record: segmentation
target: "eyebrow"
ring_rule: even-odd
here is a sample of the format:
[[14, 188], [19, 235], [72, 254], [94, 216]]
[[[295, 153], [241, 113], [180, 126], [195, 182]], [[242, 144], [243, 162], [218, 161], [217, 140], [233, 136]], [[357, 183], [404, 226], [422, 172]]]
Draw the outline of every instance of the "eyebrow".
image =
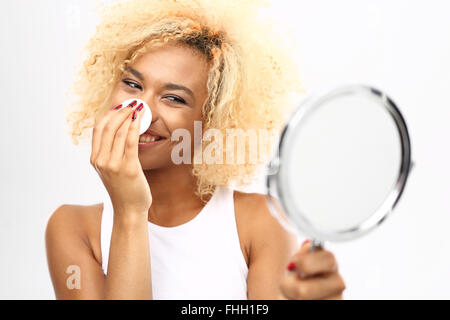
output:
[[[195, 99], [195, 98], [194, 94], [192, 90], [184, 86], [178, 84], [170, 83], [165, 83], [163, 87], [166, 89], [173, 90], [180, 90], [184, 91], [191, 96], [191, 97]], [[126, 70], [135, 76], [142, 81], [144, 81], [144, 77], [142, 73], [131, 67], [128, 67]]]

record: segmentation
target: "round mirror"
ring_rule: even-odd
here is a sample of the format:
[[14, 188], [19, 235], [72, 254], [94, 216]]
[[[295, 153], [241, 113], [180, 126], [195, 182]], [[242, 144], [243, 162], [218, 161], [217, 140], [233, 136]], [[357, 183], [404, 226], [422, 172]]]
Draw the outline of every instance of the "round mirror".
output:
[[[321, 245], [323, 241], [343, 241], [363, 235], [381, 223], [394, 207], [401, 195], [411, 166], [411, 153], [410, 140], [404, 119], [392, 100], [383, 92], [367, 86], [348, 86], [327, 91], [316, 96], [307, 98], [295, 111], [285, 127], [279, 141], [278, 151], [270, 163], [267, 181], [271, 209], [277, 213], [282, 210], [300, 231], [313, 238], [315, 245]], [[279, 200], [280, 205], [274, 206], [274, 197]]]

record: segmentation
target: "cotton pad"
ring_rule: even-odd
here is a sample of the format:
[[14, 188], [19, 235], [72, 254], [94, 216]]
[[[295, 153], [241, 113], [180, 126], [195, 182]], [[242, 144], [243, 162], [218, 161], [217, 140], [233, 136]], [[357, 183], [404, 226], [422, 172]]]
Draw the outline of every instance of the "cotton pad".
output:
[[143, 104], [143, 107], [141, 111], [139, 111], [140, 115], [140, 126], [139, 135], [141, 135], [145, 132], [147, 131], [150, 126], [152, 119], [152, 114], [150, 109], [146, 102], [142, 100], [134, 98], [133, 98], [123, 101], [122, 104], [122, 108], [126, 107], [131, 103], [136, 100], [136, 104], [138, 105]]

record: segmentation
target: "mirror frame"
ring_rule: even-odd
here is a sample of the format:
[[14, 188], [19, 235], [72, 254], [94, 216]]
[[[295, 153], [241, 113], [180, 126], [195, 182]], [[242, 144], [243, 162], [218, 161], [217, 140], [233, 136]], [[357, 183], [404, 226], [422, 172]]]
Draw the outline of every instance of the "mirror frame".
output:
[[[279, 139], [277, 152], [269, 163], [266, 182], [267, 186], [268, 204], [271, 211], [276, 214], [273, 201], [273, 197], [278, 199], [284, 211], [298, 230], [313, 238], [315, 242], [328, 241], [345, 241], [363, 236], [381, 224], [391, 213], [397, 204], [404, 190], [410, 172], [414, 164], [411, 159], [411, 143], [406, 123], [396, 104], [383, 92], [370, 86], [362, 85], [348, 85], [329, 90], [325, 90], [319, 94], [307, 97], [296, 109], [286, 124]], [[297, 212], [294, 202], [286, 188], [289, 173], [283, 164], [290, 155], [290, 146], [294, 145], [295, 128], [300, 125], [305, 118], [326, 101], [335, 97], [354, 93], [367, 96], [386, 108], [393, 119], [399, 134], [401, 146], [401, 163], [397, 179], [394, 187], [381, 206], [366, 220], [356, 226], [339, 231], [317, 229], [301, 212]]]

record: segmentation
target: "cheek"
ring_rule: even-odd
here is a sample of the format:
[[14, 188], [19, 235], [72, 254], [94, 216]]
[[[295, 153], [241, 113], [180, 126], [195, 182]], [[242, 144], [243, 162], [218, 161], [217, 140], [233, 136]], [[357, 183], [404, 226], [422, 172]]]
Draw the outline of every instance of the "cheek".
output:
[[119, 95], [117, 88], [113, 93], [111, 97], [111, 104], [112, 106], [116, 106], [120, 104], [123, 100], [121, 100], [120, 93]]
[[132, 95], [124, 90], [123, 89], [120, 84], [116, 86], [112, 94], [111, 99], [111, 104], [112, 106], [116, 106], [123, 102], [124, 101], [130, 98]]
[[[173, 109], [166, 112], [166, 115], [164, 121], [169, 129], [171, 133], [177, 129], [184, 129], [188, 130], [193, 137], [194, 129], [194, 121], [202, 122], [201, 112], [196, 112], [196, 110]], [[199, 125], [197, 122], [197, 126]]]

